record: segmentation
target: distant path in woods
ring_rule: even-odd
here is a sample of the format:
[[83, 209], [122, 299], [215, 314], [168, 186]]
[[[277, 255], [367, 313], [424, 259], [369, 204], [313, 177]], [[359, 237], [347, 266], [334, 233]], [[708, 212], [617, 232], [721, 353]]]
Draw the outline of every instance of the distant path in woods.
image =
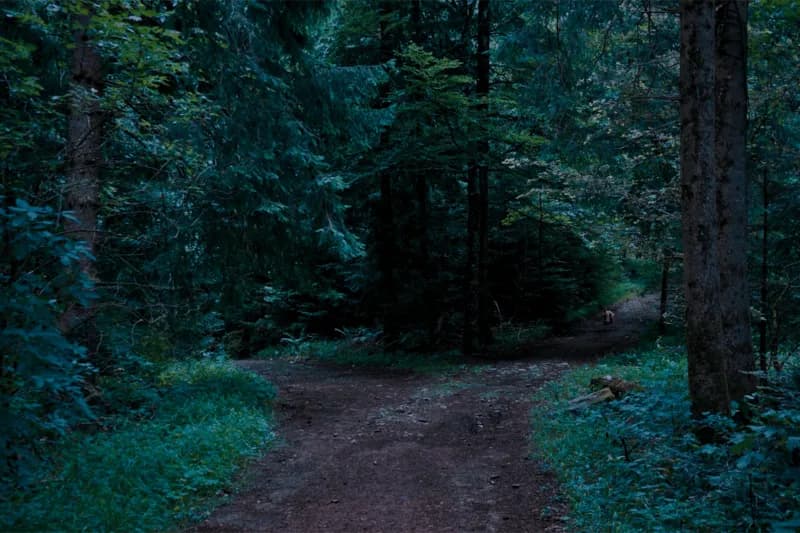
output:
[[240, 366], [258, 372], [280, 389], [275, 406], [279, 444], [247, 470], [243, 490], [192, 531], [217, 531], [310, 533], [335, 532], [529, 532], [564, 531], [565, 505], [554, 478], [537, 458], [529, 443], [531, 396], [543, 383], [556, 378], [570, 366], [586, 363], [603, 354], [630, 348], [657, 317], [657, 296], [651, 295], [622, 302], [616, 308], [616, 323], [605, 327], [599, 319], [580, 323], [571, 336], [555, 337], [516, 349], [512, 359], [476, 365], [449, 375], [430, 376], [327, 366], [311, 360], [241, 360]]

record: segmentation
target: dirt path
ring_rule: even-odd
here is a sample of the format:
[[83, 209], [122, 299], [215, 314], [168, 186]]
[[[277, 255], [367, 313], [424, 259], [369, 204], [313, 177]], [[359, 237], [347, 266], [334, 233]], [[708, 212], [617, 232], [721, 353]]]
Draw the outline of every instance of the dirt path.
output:
[[552, 475], [531, 454], [529, 444], [531, 397], [536, 389], [571, 366], [632, 345], [656, 314], [657, 303], [652, 296], [627, 301], [617, 308], [617, 322], [610, 327], [598, 322], [583, 324], [573, 336], [555, 338], [519, 349], [515, 360], [470, 367], [449, 376], [424, 376], [326, 367], [310, 361], [262, 360], [242, 361], [242, 366], [261, 374], [277, 385], [279, 393], [276, 405], [280, 444], [250, 468], [244, 490], [217, 511], [195, 531], [354, 532], [523, 532], [564, 531], [562, 517], [567, 510]]

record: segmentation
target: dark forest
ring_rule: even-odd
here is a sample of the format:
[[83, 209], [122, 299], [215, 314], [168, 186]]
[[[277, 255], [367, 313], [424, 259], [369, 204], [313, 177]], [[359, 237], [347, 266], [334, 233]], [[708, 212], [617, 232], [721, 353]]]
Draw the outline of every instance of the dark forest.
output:
[[784, 0], [1, 0], [0, 22], [0, 531], [798, 531], [800, 515], [800, 2]]

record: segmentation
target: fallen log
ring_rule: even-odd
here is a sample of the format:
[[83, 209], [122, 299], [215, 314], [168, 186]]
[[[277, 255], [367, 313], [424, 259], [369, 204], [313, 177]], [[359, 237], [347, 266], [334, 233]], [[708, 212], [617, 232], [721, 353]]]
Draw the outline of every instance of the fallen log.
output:
[[581, 410], [598, 403], [614, 400], [616, 397], [610, 388], [606, 387], [598, 391], [593, 392], [589, 394], [575, 398], [569, 401], [568, 411], [576, 411]]
[[631, 391], [639, 391], [644, 389], [639, 384], [625, 380], [621, 378], [609, 375], [592, 378], [590, 382], [590, 387], [593, 389], [609, 388], [616, 398], [620, 398], [627, 393]]

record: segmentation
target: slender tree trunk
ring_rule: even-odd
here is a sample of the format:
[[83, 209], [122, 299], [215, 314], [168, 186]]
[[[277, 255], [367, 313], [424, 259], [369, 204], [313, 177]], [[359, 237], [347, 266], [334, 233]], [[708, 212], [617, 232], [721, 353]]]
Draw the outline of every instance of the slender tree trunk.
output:
[[680, 0], [680, 81], [682, 232], [686, 302], [686, 330], [689, 386], [693, 413], [698, 416], [705, 412], [730, 413], [727, 383], [726, 353], [720, 312], [717, 189], [715, 151], [715, 9], [713, 0]]
[[[419, 248], [419, 262], [422, 281], [423, 285], [421, 307], [422, 316], [428, 336], [428, 341], [431, 346], [435, 343], [436, 329], [436, 318], [438, 314], [438, 300], [430, 289], [434, 275], [434, 270], [430, 255], [429, 238], [429, 196], [427, 178], [423, 170], [418, 172], [415, 183], [418, 211], [418, 223], [417, 228]], [[422, 47], [423, 43], [421, 0], [412, 0], [412, 15], [413, 39], [415, 44]], [[420, 135], [419, 125], [416, 130]]]
[[773, 366], [776, 370], [780, 371], [782, 367], [778, 360], [778, 354], [780, 345], [781, 331], [781, 322], [778, 317], [777, 309], [771, 309], [771, 317], [769, 331], [770, 331], [769, 346], [770, 358]]
[[477, 299], [479, 283], [476, 266], [477, 261], [476, 254], [476, 238], [478, 231], [478, 220], [479, 198], [477, 178], [478, 170], [476, 164], [470, 164], [467, 173], [467, 234], [464, 297], [464, 323], [462, 343], [462, 350], [464, 355], [468, 356], [472, 355], [474, 348], [476, 328], [476, 314], [478, 303]]
[[419, 174], [416, 181], [416, 188], [418, 208], [418, 231], [421, 279], [423, 285], [421, 307], [422, 317], [427, 333], [429, 345], [435, 344], [436, 330], [436, 318], [439, 312], [439, 303], [432, 290], [432, 285], [435, 272], [430, 255], [429, 236], [428, 184], [424, 174]]
[[385, 346], [390, 347], [396, 339], [396, 311], [397, 299], [394, 272], [395, 257], [394, 248], [395, 235], [392, 191], [392, 177], [388, 172], [382, 171], [380, 176], [379, 233], [379, 263], [381, 278], [384, 323], [383, 325]]
[[747, 274], [747, 212], [746, 143], [747, 113], [746, 55], [747, 43], [747, 0], [716, 0], [716, 136], [715, 145], [718, 187], [717, 200], [719, 230], [720, 308], [722, 313], [723, 343], [728, 352], [727, 358], [728, 386], [731, 399], [738, 400], [755, 389], [756, 379], [752, 373], [755, 369], [750, 322], [750, 291]]
[[[93, 257], [96, 253], [97, 237], [97, 218], [99, 202], [99, 176], [102, 163], [102, 149], [104, 118], [98, 98], [103, 88], [101, 58], [92, 45], [87, 30], [90, 20], [90, 15], [83, 15], [77, 18], [81, 28], [75, 34], [75, 46], [72, 56], [72, 83], [73, 93], [68, 121], [67, 158], [67, 170], [65, 194], [65, 206], [73, 215], [64, 219], [65, 230], [67, 234], [84, 242], [87, 250]], [[61, 330], [80, 339], [87, 349], [90, 359], [95, 362], [99, 343], [99, 337], [95, 323], [95, 311], [93, 306], [74, 305], [65, 311], [60, 320]], [[80, 260], [80, 268], [88, 278], [94, 279], [96, 275], [93, 258], [85, 256]]]
[[478, 152], [479, 210], [478, 214], [479, 224], [479, 247], [478, 270], [479, 295], [478, 314], [478, 333], [480, 346], [484, 347], [490, 343], [492, 339], [490, 324], [490, 311], [491, 301], [488, 283], [488, 267], [489, 263], [488, 252], [489, 243], [488, 239], [489, 225], [489, 184], [488, 171], [489, 145], [487, 124], [490, 65], [489, 47], [490, 41], [490, 10], [489, 0], [478, 0], [478, 33], [476, 94], [480, 101], [479, 109], [482, 121], [481, 136], [478, 143]]
[[412, 21], [414, 36], [413, 40], [418, 46], [422, 46], [423, 42], [422, 24], [421, 22], [422, 18], [421, 9], [421, 0], [412, 0]]
[[663, 252], [661, 282], [659, 316], [659, 333], [663, 336], [666, 332], [666, 318], [668, 299], [668, 294], [669, 276], [672, 258], [669, 251], [665, 249]]
[[[476, 241], [478, 240], [479, 216], [478, 171], [478, 163], [475, 159], [471, 159], [468, 164], [466, 179], [467, 205], [467, 216], [465, 262], [463, 293], [463, 314], [462, 351], [465, 356], [469, 356], [473, 354], [477, 337], [477, 315], [479, 303], [479, 278], [477, 268], [478, 261]], [[469, 60], [468, 50], [471, 38], [470, 34], [471, 20], [474, 12], [475, 2], [464, 2], [465, 11], [464, 24], [461, 36], [464, 64]]]
[[537, 246], [536, 269], [536, 287], [537, 293], [543, 285], [543, 270], [544, 223], [543, 194], [541, 186], [538, 195], [538, 212], [537, 235]]
[[[17, 368], [17, 360], [8, 365], [6, 361], [6, 350], [0, 350], [0, 395], [4, 400], [2, 404], [2, 409], [9, 410], [11, 396], [16, 389], [16, 384], [13, 378]], [[0, 253], [7, 258], [9, 264], [6, 273], [6, 278], [3, 283], [15, 282], [19, 274], [20, 262], [11, 251], [12, 244], [14, 237], [10, 224], [5, 223], [3, 227], [2, 247]], [[15, 194], [10, 185], [8, 162], [4, 162], [3, 166], [2, 179], [3, 201], [4, 207], [7, 211], [15, 205]], [[0, 314], [0, 330], [5, 331], [9, 325], [6, 317]], [[9, 442], [7, 448], [11, 447]]]
[[478, 305], [478, 327], [479, 343], [482, 348], [487, 346], [492, 340], [490, 318], [491, 298], [488, 280], [488, 213], [489, 209], [488, 194], [488, 168], [482, 165], [479, 169], [479, 248], [478, 271], [479, 298]]
[[759, 326], [760, 340], [759, 344], [760, 370], [765, 373], [768, 369], [767, 358], [767, 352], [768, 340], [767, 329], [768, 323], [767, 316], [769, 303], [768, 298], [768, 226], [769, 219], [768, 214], [769, 205], [768, 184], [768, 175], [766, 167], [763, 172], [762, 187], [763, 208], [762, 219], [762, 239], [760, 285], [760, 300], [761, 316], [759, 322]]
[[[381, 294], [383, 321], [384, 347], [391, 350], [394, 346], [397, 335], [396, 313], [397, 299], [396, 288], [394, 276], [395, 256], [395, 226], [392, 194], [393, 190], [391, 173], [384, 168], [379, 174], [380, 188], [380, 195], [377, 222], [377, 247], [379, 267], [381, 275]], [[380, 15], [380, 62], [386, 64], [391, 58], [391, 46], [388, 34], [388, 19], [391, 13], [391, 6], [389, 0], [385, 0], [380, 3], [379, 11]], [[380, 105], [385, 107], [389, 91], [389, 84], [385, 83], [379, 89]], [[384, 147], [389, 144], [388, 133], [385, 129], [381, 134], [380, 145]]]

